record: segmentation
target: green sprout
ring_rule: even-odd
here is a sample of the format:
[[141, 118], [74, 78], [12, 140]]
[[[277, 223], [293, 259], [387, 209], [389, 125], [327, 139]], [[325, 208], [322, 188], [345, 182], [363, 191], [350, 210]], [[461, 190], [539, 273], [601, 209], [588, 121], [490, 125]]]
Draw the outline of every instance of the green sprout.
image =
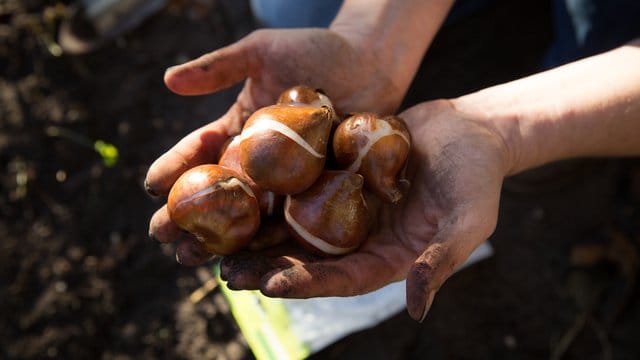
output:
[[99, 139], [92, 142], [90, 139], [83, 135], [68, 129], [55, 126], [50, 126], [46, 128], [46, 135], [53, 137], [61, 137], [72, 141], [80, 145], [92, 148], [95, 151], [101, 156], [103, 163], [106, 167], [113, 167], [117, 163], [119, 155], [119, 151], [116, 146], [103, 140]]
[[113, 167], [117, 162], [119, 153], [117, 147], [112, 144], [106, 142], [102, 140], [96, 140], [94, 143], [94, 150], [100, 154], [102, 158], [104, 165], [108, 167]]

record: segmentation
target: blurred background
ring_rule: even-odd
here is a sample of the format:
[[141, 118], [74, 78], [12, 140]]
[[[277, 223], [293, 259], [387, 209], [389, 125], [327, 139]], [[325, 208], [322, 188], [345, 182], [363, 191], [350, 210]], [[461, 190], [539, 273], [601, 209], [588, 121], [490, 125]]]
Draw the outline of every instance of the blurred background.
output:
[[[223, 114], [236, 97], [238, 86], [211, 96], [181, 97], [168, 92], [161, 81], [165, 69], [237, 40], [258, 26], [247, 1], [217, 0], [151, 1], [121, 25], [105, 17], [98, 34], [78, 17], [77, 3], [70, 1], [0, 0], [0, 297], [0, 358], [127, 359], [132, 358], [253, 359], [220, 291], [211, 287], [211, 265], [186, 269], [175, 262], [173, 245], [160, 245], [147, 238], [148, 218], [164, 201], [147, 196], [142, 185], [149, 164], [188, 132]], [[346, 337], [317, 354], [314, 358], [553, 359], [640, 359], [640, 298], [637, 283], [640, 261], [640, 164], [638, 159], [584, 160], [556, 164], [511, 178], [505, 184], [498, 227], [491, 239], [495, 255], [453, 276], [441, 290], [427, 318], [421, 325], [412, 321], [404, 311], [377, 326]], [[496, 1], [490, 6], [442, 29], [426, 58], [402, 107], [430, 99], [456, 96], [538, 71], [552, 34], [550, 6], [545, 1]], [[60, 38], [66, 30], [76, 38]]]

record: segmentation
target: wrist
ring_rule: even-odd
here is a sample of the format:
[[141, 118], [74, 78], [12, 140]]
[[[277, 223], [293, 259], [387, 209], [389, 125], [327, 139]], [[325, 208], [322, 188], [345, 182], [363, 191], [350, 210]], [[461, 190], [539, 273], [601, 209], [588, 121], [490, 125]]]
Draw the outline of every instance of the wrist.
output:
[[459, 110], [494, 126], [506, 145], [509, 160], [508, 175], [558, 160], [581, 157], [631, 156], [640, 154], [640, 143], [636, 140], [640, 130], [640, 70], [637, 65], [640, 60], [640, 50], [634, 45], [623, 47], [531, 76], [487, 89], [458, 98], [453, 102]]
[[[451, 104], [458, 113], [463, 117], [480, 124], [494, 135], [501, 147], [504, 164], [504, 176], [512, 175], [525, 169], [522, 149], [523, 140], [520, 125], [521, 118], [515, 113], [506, 108], [501, 106], [496, 102], [491, 93], [485, 91], [481, 91], [450, 100]], [[527, 156], [533, 156], [530, 152]]]

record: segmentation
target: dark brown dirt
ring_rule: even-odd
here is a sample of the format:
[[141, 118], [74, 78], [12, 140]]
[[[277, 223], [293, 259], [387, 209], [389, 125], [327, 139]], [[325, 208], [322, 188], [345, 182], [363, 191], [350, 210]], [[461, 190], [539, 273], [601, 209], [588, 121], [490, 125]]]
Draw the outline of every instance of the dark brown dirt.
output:
[[[172, 94], [162, 86], [163, 69], [232, 42], [255, 27], [245, 1], [175, 1], [142, 25], [86, 56], [55, 56], [54, 36], [60, 21], [54, 1], [5, 1], [0, 4], [0, 184], [0, 358], [186, 358], [253, 358], [217, 289], [194, 305], [188, 296], [210, 278], [208, 267], [184, 268], [175, 263], [172, 244], [161, 246], [147, 239], [147, 221], [162, 201], [146, 196], [142, 184], [147, 167], [156, 157], [191, 130], [221, 115], [235, 98], [237, 87], [213, 96], [184, 98]], [[636, 284], [640, 238], [640, 165], [637, 159], [572, 161], [519, 176], [505, 183], [499, 226], [491, 240], [496, 252], [493, 257], [452, 277], [440, 292], [426, 321], [417, 325], [403, 312], [376, 327], [350, 336], [319, 353], [314, 358], [538, 359], [542, 358], [589, 359], [593, 358], [640, 359], [640, 298]], [[550, 9], [536, 0], [516, 2], [505, 1], [442, 30], [427, 57], [404, 106], [428, 99], [454, 96], [535, 72], [551, 36]], [[118, 164], [108, 168], [90, 146], [96, 140], [108, 141], [120, 149]]]

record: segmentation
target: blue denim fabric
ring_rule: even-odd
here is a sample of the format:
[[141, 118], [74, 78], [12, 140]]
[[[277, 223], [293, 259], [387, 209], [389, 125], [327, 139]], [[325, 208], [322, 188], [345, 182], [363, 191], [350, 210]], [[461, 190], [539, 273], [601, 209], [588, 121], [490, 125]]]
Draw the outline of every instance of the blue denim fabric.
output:
[[621, 45], [640, 36], [640, 0], [555, 0], [553, 4], [554, 20], [554, 40], [544, 62], [544, 67], [549, 68], [557, 66], [611, 49]]
[[338, 11], [342, 3], [342, 0], [309, 0], [305, 1], [297, 0], [250, 0], [251, 8], [255, 17], [261, 25], [272, 28], [322, 27], [328, 27]]
[[[611, 49], [640, 36], [640, 0], [553, 0], [554, 39], [544, 61], [543, 68], [550, 68], [588, 56]], [[251, 0], [251, 5], [255, 16], [264, 26], [281, 28], [302, 27], [327, 27], [333, 19], [343, 0], [311, 0], [307, 1], [293, 0]], [[494, 0], [457, 0], [446, 20], [445, 25], [463, 21], [465, 16], [494, 3]]]
[[[342, 0], [311, 0], [307, 1], [293, 0], [251, 0], [250, 4], [255, 17], [263, 25], [267, 27], [276, 28], [317, 27], [327, 27], [331, 22], [337, 13], [342, 3]], [[458, 0], [454, 5], [445, 23], [446, 24], [455, 22], [493, 2], [493, 0]]]

